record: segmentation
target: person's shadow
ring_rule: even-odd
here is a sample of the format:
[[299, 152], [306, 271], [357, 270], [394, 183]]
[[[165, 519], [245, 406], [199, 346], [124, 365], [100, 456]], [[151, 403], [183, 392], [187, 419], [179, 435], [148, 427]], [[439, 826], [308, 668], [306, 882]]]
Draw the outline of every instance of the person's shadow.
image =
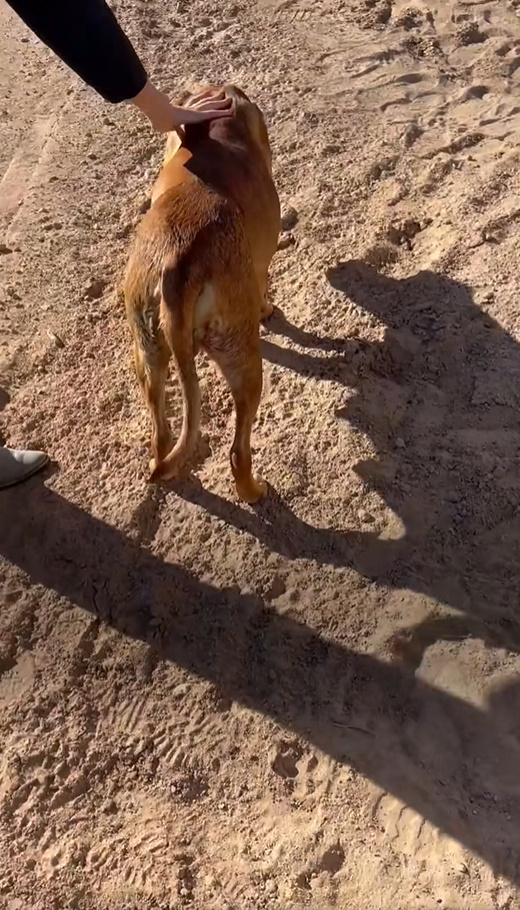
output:
[[277, 312], [268, 325], [307, 351], [282, 347], [267, 338], [262, 343], [264, 357], [271, 362], [322, 380], [333, 379], [357, 390], [357, 395], [335, 413], [371, 438], [380, 455], [377, 460], [358, 464], [354, 469], [373, 487], [403, 523], [406, 532], [400, 540], [383, 540], [373, 533], [317, 528], [301, 520], [273, 494], [253, 512], [229, 502], [192, 483], [182, 484], [177, 492], [289, 558], [311, 558], [324, 563], [350, 567], [389, 586], [412, 589], [461, 612], [457, 617], [433, 613], [416, 628], [406, 629], [396, 644], [410, 665], [417, 668], [425, 648], [438, 638], [455, 639], [475, 636], [518, 652], [520, 645], [520, 346], [476, 304], [465, 285], [426, 270], [403, 281], [384, 276], [365, 263], [350, 261], [330, 271], [328, 277], [333, 288], [387, 324], [384, 342], [373, 344], [357, 339], [332, 339], [298, 329]]
[[[321, 636], [310, 628], [276, 612], [257, 597], [201, 582], [180, 566], [163, 562], [140, 545], [61, 498], [37, 478], [2, 495], [0, 556], [30, 576], [36, 611], [42, 597], [41, 585], [64, 599], [63, 609], [76, 605], [126, 635], [146, 642], [160, 656], [217, 685], [224, 699], [234, 700], [269, 717], [340, 762], [348, 763], [487, 861], [499, 873], [520, 885], [520, 794], [519, 790], [520, 736], [517, 722], [520, 694], [516, 685], [496, 694], [488, 710], [481, 710], [417, 679], [411, 669], [353, 652]], [[2, 671], [15, 663], [17, 642], [12, 640], [12, 655], [2, 655]]]
[[401, 347], [405, 355], [384, 381], [396, 389], [399, 400], [405, 402], [398, 425], [389, 430], [387, 413], [374, 407], [370, 378], [364, 378], [344, 414], [349, 421], [372, 438], [380, 454], [378, 462], [359, 464], [356, 468], [366, 482], [373, 486], [402, 520], [407, 532], [389, 560], [382, 555], [389, 547], [381, 541], [378, 548], [387, 583], [413, 589], [462, 612], [460, 617], [431, 616], [414, 629], [407, 630], [408, 644], [404, 651], [416, 667], [425, 648], [438, 638], [462, 638], [472, 635], [518, 652], [520, 645], [520, 346], [498, 323], [474, 303], [470, 289], [459, 283], [426, 270], [404, 281], [388, 278], [359, 262], [349, 262], [329, 272], [330, 284], [387, 325], [386, 340], [394, 353]]
[[56, 495], [37, 478], [2, 495], [3, 518], [0, 524], [0, 556], [31, 576], [36, 609], [41, 597], [40, 585], [64, 598], [64, 610], [74, 604], [127, 635], [144, 641], [161, 656], [216, 684], [224, 697], [261, 712], [339, 761], [348, 763], [490, 863], [495, 871], [520, 884], [520, 795], [519, 791], [520, 735], [517, 722], [520, 694], [516, 685], [494, 695], [494, 703], [484, 711], [418, 680], [409, 668], [352, 652], [288, 617], [279, 615], [257, 597], [203, 583], [179, 566], [163, 562], [135, 542]]

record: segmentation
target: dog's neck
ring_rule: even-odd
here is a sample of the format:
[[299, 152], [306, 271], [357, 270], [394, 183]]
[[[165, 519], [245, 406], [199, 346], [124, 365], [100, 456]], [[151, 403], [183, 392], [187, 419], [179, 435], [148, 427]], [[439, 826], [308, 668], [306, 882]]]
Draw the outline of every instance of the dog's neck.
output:
[[183, 139], [176, 133], [171, 133], [167, 141], [162, 169], [152, 192], [152, 203], [169, 188], [186, 182], [190, 175], [199, 178], [202, 182], [231, 197], [235, 196], [249, 183], [251, 171], [257, 168], [261, 157], [259, 152], [243, 125], [238, 119], [229, 117], [205, 123], [186, 126]]

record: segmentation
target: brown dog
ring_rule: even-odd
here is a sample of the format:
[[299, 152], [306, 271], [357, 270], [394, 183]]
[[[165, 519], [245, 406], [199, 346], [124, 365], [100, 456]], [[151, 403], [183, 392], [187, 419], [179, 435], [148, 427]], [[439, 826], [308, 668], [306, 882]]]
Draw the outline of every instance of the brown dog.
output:
[[[232, 117], [187, 127], [182, 141], [173, 133], [168, 139], [164, 164], [152, 193], [152, 205], [141, 224], [127, 269], [125, 284], [126, 308], [134, 339], [137, 375], [153, 421], [151, 480], [172, 478], [190, 455], [198, 436], [200, 420], [200, 392], [194, 357], [202, 347], [220, 368], [230, 388], [236, 408], [236, 430], [229, 458], [239, 497], [248, 502], [257, 501], [266, 491], [265, 483], [251, 474], [250, 436], [262, 389], [262, 364], [259, 343], [260, 319], [269, 316], [273, 308], [266, 302], [267, 274], [280, 231], [280, 204], [271, 174], [271, 154], [266, 126], [260, 110], [237, 87], [227, 85], [223, 90], [232, 100]], [[184, 404], [182, 431], [174, 448], [165, 412], [165, 383], [171, 353], [177, 368]]]

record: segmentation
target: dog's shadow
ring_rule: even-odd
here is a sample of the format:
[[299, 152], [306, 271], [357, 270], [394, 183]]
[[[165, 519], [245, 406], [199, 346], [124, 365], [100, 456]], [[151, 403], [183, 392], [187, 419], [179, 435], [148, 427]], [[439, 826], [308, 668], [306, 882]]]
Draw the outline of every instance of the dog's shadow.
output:
[[[265, 324], [261, 345], [262, 357], [272, 364], [294, 371], [301, 375], [322, 380], [329, 380], [348, 385], [356, 385], [360, 375], [369, 370], [374, 373], [384, 375], [390, 370], [405, 369], [406, 351], [402, 349], [396, 337], [392, 336], [387, 338], [384, 345], [376, 345], [358, 337], [329, 338], [302, 329], [289, 321], [279, 309], [275, 308], [273, 314]], [[296, 350], [292, 347], [281, 346], [270, 340], [269, 335], [284, 336], [300, 348], [307, 348], [307, 351]], [[317, 349], [324, 353], [317, 354], [313, 352]]]

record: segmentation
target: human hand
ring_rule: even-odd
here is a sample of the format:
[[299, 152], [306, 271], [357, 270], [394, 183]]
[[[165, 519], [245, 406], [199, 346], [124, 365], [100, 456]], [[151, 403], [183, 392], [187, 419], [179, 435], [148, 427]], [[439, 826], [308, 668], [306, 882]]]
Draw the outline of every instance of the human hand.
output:
[[207, 121], [208, 120], [232, 116], [232, 99], [226, 97], [224, 91], [218, 92], [211, 89], [190, 97], [183, 107], [171, 106], [182, 117], [179, 126]]
[[195, 95], [188, 99], [186, 106], [179, 106], [171, 104], [167, 96], [148, 81], [142, 91], [131, 101], [149, 120], [154, 128], [160, 132], [182, 131], [184, 125], [232, 116], [232, 104], [231, 99], [226, 99], [223, 92], [219, 93], [211, 90]]

